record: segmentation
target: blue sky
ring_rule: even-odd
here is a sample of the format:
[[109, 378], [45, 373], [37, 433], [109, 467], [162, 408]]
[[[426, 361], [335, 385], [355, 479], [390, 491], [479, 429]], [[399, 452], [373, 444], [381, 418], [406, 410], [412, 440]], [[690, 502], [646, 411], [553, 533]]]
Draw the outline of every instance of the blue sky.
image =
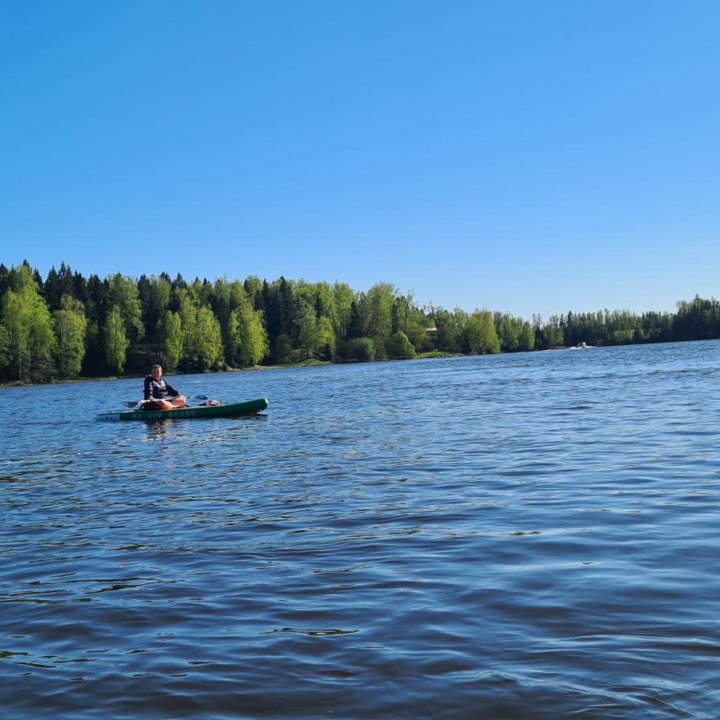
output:
[[603, 309], [673, 310], [678, 299], [717, 296], [720, 261], [720, 3], [714, 1], [622, 0], [222, 0], [194, 1], [0, 0], [0, 262], [13, 266], [26, 259], [43, 274], [62, 261], [86, 275], [180, 273], [187, 278], [286, 278], [348, 283], [358, 291], [384, 280], [413, 295], [419, 304], [500, 310], [523, 316]]

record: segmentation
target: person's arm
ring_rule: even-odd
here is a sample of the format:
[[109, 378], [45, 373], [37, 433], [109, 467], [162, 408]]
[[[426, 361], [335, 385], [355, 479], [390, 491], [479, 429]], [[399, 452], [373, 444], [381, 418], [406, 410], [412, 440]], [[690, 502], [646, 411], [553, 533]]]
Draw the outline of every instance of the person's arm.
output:
[[180, 392], [175, 389], [175, 388], [165, 381], [165, 385], [167, 394], [172, 397], [176, 397], [180, 395]]
[[152, 380], [150, 376], [147, 376], [144, 381], [144, 400], [152, 399], [153, 394], [152, 391]]

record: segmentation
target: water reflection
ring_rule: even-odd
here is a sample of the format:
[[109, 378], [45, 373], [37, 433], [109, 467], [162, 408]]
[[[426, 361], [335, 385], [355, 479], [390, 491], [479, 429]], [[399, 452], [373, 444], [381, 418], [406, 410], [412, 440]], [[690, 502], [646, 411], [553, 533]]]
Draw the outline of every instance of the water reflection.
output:
[[145, 425], [147, 438], [149, 440], [163, 440], [169, 438], [171, 435], [171, 428], [173, 421], [171, 420], [161, 420], [157, 421], [142, 423]]

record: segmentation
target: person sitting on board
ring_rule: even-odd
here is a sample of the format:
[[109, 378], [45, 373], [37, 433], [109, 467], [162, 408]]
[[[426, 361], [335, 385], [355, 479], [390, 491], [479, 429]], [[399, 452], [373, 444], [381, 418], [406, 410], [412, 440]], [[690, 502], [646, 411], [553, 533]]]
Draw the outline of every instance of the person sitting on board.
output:
[[186, 406], [186, 400], [183, 395], [163, 379], [162, 365], [156, 364], [152, 366], [151, 373], [144, 379], [144, 400], [142, 404], [142, 410], [170, 410], [176, 408], [182, 408]]

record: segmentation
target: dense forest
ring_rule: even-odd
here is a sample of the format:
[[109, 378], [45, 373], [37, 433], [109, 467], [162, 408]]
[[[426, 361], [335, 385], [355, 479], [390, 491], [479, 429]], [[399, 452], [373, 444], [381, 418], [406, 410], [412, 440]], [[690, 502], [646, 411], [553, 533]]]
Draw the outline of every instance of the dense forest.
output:
[[537, 315], [529, 321], [502, 312], [418, 307], [411, 294], [403, 294], [390, 283], [379, 283], [362, 293], [343, 283], [312, 283], [279, 278], [270, 282], [251, 275], [242, 281], [171, 278], [168, 274], [134, 279], [117, 273], [101, 280], [96, 274], [86, 278], [63, 263], [57, 271], [54, 266], [44, 278], [26, 262], [15, 268], [0, 264], [0, 382], [42, 382], [72, 378], [145, 373], [151, 364], [159, 361], [167, 371], [198, 372], [292, 363], [311, 359], [340, 362], [412, 358], [435, 353], [468, 354], [526, 351], [587, 344], [600, 345], [720, 338], [720, 302], [696, 297], [690, 302], [678, 302], [676, 313], [610, 311], [552, 316], [546, 323]]

